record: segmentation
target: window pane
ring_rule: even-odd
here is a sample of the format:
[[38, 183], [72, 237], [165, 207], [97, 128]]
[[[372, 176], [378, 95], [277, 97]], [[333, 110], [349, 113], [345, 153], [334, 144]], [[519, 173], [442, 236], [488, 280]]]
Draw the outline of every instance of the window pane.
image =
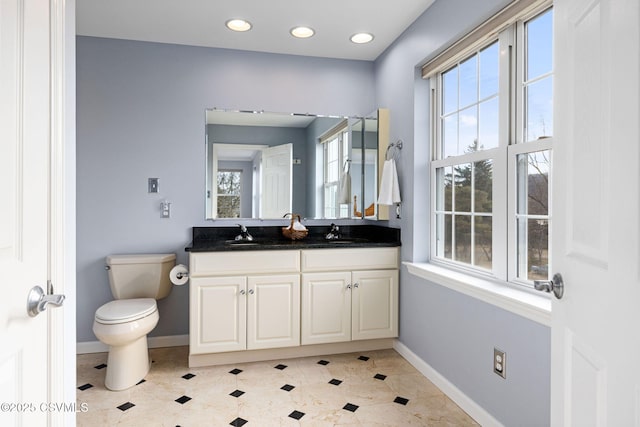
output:
[[443, 83], [442, 105], [443, 115], [458, 110], [458, 68], [457, 66], [442, 75]]
[[527, 280], [546, 280], [549, 276], [549, 244], [548, 234], [549, 220], [520, 218], [518, 221], [518, 277]]
[[498, 147], [499, 143], [499, 101], [497, 97], [480, 103], [479, 106], [479, 128], [478, 149], [489, 149]]
[[440, 168], [436, 170], [437, 187], [436, 200], [436, 210], [441, 211], [452, 211], [452, 167], [447, 167], [445, 168]]
[[474, 163], [474, 210], [478, 213], [492, 213], [492, 191], [493, 181], [492, 177], [493, 173], [493, 163], [491, 159]]
[[457, 261], [471, 264], [471, 216], [459, 215], [454, 215], [455, 231], [455, 250], [454, 259]]
[[472, 178], [472, 173], [471, 164], [466, 164], [455, 166], [455, 169], [454, 209], [453, 210], [457, 212], [471, 212], [471, 200]]
[[478, 127], [477, 108], [479, 108], [475, 105], [464, 110], [460, 111], [459, 137], [458, 150], [457, 154], [463, 154], [472, 151], [477, 151], [478, 136], [477, 131]]
[[443, 158], [458, 155], [458, 113], [448, 116], [443, 119], [443, 133], [442, 137], [443, 143]]
[[526, 80], [531, 80], [537, 77], [552, 71], [553, 64], [552, 60], [553, 52], [552, 46], [553, 32], [553, 20], [552, 9], [551, 9], [526, 23], [527, 57]]
[[451, 259], [451, 250], [452, 230], [451, 226], [452, 222], [452, 216], [448, 214], [438, 214], [436, 217], [436, 256], [442, 258]]
[[553, 135], [553, 95], [552, 78], [548, 77], [529, 85], [525, 88], [526, 106], [525, 141], [529, 141], [536, 140], [543, 137], [548, 137]]
[[474, 265], [491, 270], [492, 266], [492, 217], [474, 217], [474, 232], [475, 243], [474, 254]]
[[459, 104], [460, 108], [476, 103], [478, 99], [478, 83], [477, 54], [459, 64], [460, 87], [459, 85]]
[[549, 217], [550, 213], [549, 204], [550, 150], [521, 154], [517, 156], [517, 241], [518, 257], [517, 274], [519, 278], [527, 280], [547, 279], [548, 275], [549, 253]]
[[518, 191], [517, 202], [517, 213], [523, 215], [549, 215], [549, 182], [550, 160], [550, 151], [544, 151], [518, 155], [517, 160]]
[[496, 42], [491, 45], [480, 52], [480, 68], [479, 72], [480, 96], [480, 100], [489, 97], [498, 93], [499, 69], [499, 51], [498, 42]]

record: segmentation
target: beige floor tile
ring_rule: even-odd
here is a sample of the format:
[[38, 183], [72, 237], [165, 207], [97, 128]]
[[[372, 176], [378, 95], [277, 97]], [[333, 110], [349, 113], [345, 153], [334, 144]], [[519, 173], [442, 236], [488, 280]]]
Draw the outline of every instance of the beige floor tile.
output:
[[[188, 347], [150, 349], [152, 365], [145, 381], [127, 390], [116, 392], [107, 390], [104, 386], [105, 369], [94, 368], [108, 361], [105, 353], [79, 355], [77, 361], [77, 386], [92, 384], [89, 388], [77, 391], [77, 402], [88, 404], [89, 412], [77, 414], [77, 425], [94, 427], [105, 426], [226, 426], [239, 417], [249, 422], [245, 426], [275, 427], [290, 426], [332, 427], [337, 426], [478, 426], [473, 420], [393, 350], [386, 350], [219, 366], [194, 368], [188, 368]], [[354, 412], [344, 408], [347, 404], [358, 405]], [[407, 399], [404, 405], [393, 401], [398, 397]], [[234, 368], [243, 370], [238, 376], [230, 373]], [[125, 410], [118, 409], [122, 404], [134, 405]], [[285, 384], [294, 387], [288, 391], [281, 389]], [[334, 379], [340, 381], [339, 385], [329, 384]], [[279, 364], [287, 366], [283, 369], [275, 369]], [[383, 375], [379, 379], [373, 378], [377, 374]], [[175, 400], [184, 398], [184, 404]], [[329, 364], [317, 364], [322, 360]], [[234, 393], [243, 393], [235, 398]]]

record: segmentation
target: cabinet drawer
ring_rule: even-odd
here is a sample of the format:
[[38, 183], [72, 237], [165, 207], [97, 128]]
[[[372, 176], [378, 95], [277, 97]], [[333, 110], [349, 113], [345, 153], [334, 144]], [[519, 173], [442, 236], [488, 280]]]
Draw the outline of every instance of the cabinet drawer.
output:
[[352, 270], [381, 269], [394, 269], [398, 268], [398, 247], [384, 247], [386, 248], [320, 249], [302, 250], [301, 259], [301, 268], [303, 272], [316, 272], [329, 271]]
[[257, 251], [239, 252], [235, 251], [223, 252], [213, 252], [191, 253], [189, 259], [190, 264], [189, 268], [191, 277], [224, 275], [241, 274], [251, 274], [294, 273], [300, 271], [300, 252], [296, 250], [294, 251]]

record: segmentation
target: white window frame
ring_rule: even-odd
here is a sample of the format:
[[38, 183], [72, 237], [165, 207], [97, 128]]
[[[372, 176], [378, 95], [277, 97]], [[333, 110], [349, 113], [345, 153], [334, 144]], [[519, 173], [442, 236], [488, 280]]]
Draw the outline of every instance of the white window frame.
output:
[[[552, 157], [553, 137], [532, 141], [523, 142], [525, 112], [523, 83], [525, 50], [524, 26], [526, 22], [552, 8], [551, 1], [543, 1], [526, 13], [519, 15], [517, 20], [493, 35], [478, 41], [443, 65], [430, 77], [431, 133], [431, 157], [429, 162], [431, 182], [431, 201], [430, 222], [431, 226], [430, 263], [483, 278], [532, 287], [532, 281], [518, 278], [516, 213], [517, 203], [517, 155], [549, 150]], [[442, 159], [442, 128], [441, 115], [442, 74], [496, 41], [499, 43], [500, 77], [498, 93], [499, 101], [499, 147]], [[438, 247], [437, 237], [437, 170], [443, 167], [470, 163], [491, 158], [493, 164], [492, 207], [492, 269], [488, 270], [436, 256]], [[549, 217], [551, 225], [552, 207], [549, 205]], [[550, 242], [552, 229], [550, 224], [549, 237]], [[551, 196], [549, 186], [549, 204]], [[549, 260], [551, 255], [549, 247]]]

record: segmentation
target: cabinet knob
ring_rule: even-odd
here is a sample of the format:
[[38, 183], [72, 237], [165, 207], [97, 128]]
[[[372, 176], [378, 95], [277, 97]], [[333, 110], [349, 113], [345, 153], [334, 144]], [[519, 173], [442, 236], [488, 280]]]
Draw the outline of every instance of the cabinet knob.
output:
[[240, 290], [240, 294], [243, 295], [247, 294], [246, 293], [246, 291], [244, 290]]
[[351, 289], [351, 284], [348, 284], [346, 288], [349, 289]]
[[249, 294], [254, 294], [254, 290], [252, 289], [250, 289], [249, 292]]
[[359, 283], [356, 282], [353, 286], [354, 288], [358, 288], [359, 287]]

